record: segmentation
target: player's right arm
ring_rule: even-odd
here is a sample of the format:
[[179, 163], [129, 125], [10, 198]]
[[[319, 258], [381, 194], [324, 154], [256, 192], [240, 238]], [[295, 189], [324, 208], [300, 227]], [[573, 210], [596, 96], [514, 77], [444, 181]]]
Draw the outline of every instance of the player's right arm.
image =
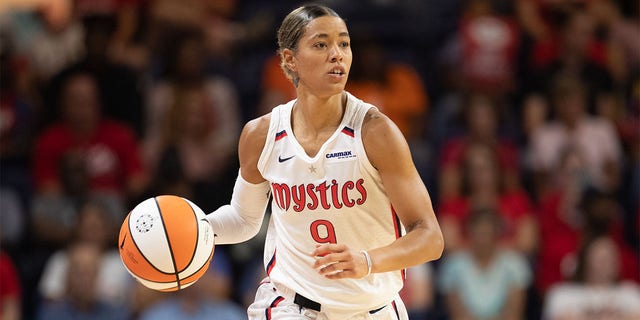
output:
[[270, 186], [258, 170], [257, 164], [266, 140], [269, 127], [270, 115], [266, 115], [248, 122], [244, 127], [239, 140], [238, 150], [240, 166], [240, 171], [234, 187], [233, 193], [230, 203], [221, 207], [206, 217], [211, 224], [216, 235], [216, 244], [232, 244], [246, 241], [254, 237], [260, 230], [268, 201]]
[[265, 181], [258, 169], [257, 164], [265, 144], [268, 132], [271, 113], [250, 121], [244, 127], [239, 140], [238, 153], [242, 177], [247, 181], [254, 184], [261, 183]]

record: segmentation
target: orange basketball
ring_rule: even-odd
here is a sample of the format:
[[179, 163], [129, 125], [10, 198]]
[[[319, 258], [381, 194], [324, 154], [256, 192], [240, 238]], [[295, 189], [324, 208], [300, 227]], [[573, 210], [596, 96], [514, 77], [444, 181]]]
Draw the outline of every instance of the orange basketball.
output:
[[119, 235], [119, 248], [120, 256], [126, 268], [132, 276], [145, 286], [152, 289], [162, 291], [173, 291], [185, 288], [194, 283], [206, 272], [214, 253], [214, 233], [202, 210], [190, 201], [180, 197], [168, 195], [164, 195], [147, 199], [136, 206], [126, 217], [121, 227]]

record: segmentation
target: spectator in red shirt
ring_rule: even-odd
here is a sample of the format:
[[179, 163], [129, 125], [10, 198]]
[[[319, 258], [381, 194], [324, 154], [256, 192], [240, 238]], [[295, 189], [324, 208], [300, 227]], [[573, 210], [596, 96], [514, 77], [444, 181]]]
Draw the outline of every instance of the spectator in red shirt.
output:
[[62, 85], [61, 102], [62, 118], [48, 128], [37, 138], [34, 152], [32, 172], [36, 190], [33, 218], [36, 237], [50, 244], [61, 244], [68, 239], [76, 214], [73, 208], [73, 202], [94, 194], [107, 194], [118, 197], [126, 201], [136, 201], [146, 187], [146, 177], [139, 154], [139, 147], [133, 132], [128, 127], [102, 117], [100, 111], [99, 94], [95, 79], [89, 73], [79, 72], [70, 75]]
[[621, 207], [613, 197], [601, 192], [589, 189], [585, 179], [586, 175], [583, 160], [575, 149], [564, 151], [561, 169], [555, 173], [556, 178], [559, 183], [554, 191], [548, 193], [542, 198], [539, 217], [541, 233], [539, 255], [537, 261], [537, 273], [536, 286], [543, 295], [551, 285], [570, 278], [575, 270], [576, 254], [584, 241], [601, 236], [611, 237], [619, 247], [622, 261], [621, 276], [625, 279], [638, 280], [638, 256], [623, 239], [621, 216]]
[[640, 286], [636, 283], [625, 281], [620, 281], [619, 276], [621, 263], [619, 248], [613, 240], [606, 236], [599, 236], [598, 238], [587, 240], [577, 255], [577, 264], [573, 281], [561, 283], [553, 287], [547, 296], [544, 306], [544, 319], [554, 320], [571, 319], [638, 319], [640, 315]]
[[[83, 172], [87, 190], [113, 193], [125, 196], [138, 196], [145, 187], [145, 177], [139, 155], [138, 144], [132, 131], [126, 126], [101, 117], [100, 113], [99, 94], [95, 80], [90, 74], [80, 72], [69, 76], [62, 90], [62, 119], [48, 128], [38, 137], [35, 150], [33, 171], [37, 191], [41, 193], [61, 193], [71, 186], [65, 184], [63, 171], [73, 166]], [[72, 173], [78, 174], [78, 170]]]
[[515, 66], [518, 50], [520, 46], [520, 31], [517, 24], [510, 16], [499, 14], [491, 1], [481, 0], [467, 1], [467, 6], [460, 20], [459, 29], [459, 42], [461, 53], [459, 65], [464, 84], [467, 88], [492, 94], [499, 95], [509, 92], [515, 82]]
[[523, 73], [523, 79], [527, 90], [532, 90], [552, 92], [554, 84], [548, 80], [560, 77], [576, 77], [586, 88], [588, 106], [594, 104], [600, 94], [614, 90], [614, 82], [611, 74], [607, 68], [607, 62], [609, 58], [602, 42], [597, 40], [595, 24], [591, 15], [584, 10], [575, 9], [566, 13], [557, 36], [538, 43], [533, 48], [530, 68], [531, 72]]
[[502, 187], [500, 176], [501, 172], [496, 150], [487, 144], [475, 143], [467, 146], [463, 156], [462, 176], [464, 193], [441, 201], [438, 210], [440, 214], [440, 221], [447, 248], [451, 252], [466, 246], [466, 236], [462, 229], [463, 222], [472, 210], [486, 208], [491, 208], [498, 211], [504, 223], [504, 232], [501, 241], [503, 245], [521, 252], [529, 256], [533, 255], [537, 247], [538, 236], [537, 223], [532, 213], [531, 205], [528, 195], [520, 189], [506, 190]]
[[0, 319], [15, 320], [21, 318], [21, 288], [18, 274], [9, 256], [4, 253], [5, 252], [0, 251]]
[[600, 33], [605, 35], [602, 40], [606, 51], [608, 69], [616, 82], [621, 84], [632, 80], [637, 74], [638, 67], [640, 67], [640, 40], [640, 21], [638, 21], [639, 9], [638, 2], [630, 1], [625, 5], [623, 1], [611, 0], [593, 0], [588, 3], [587, 9], [589, 13], [594, 19]]
[[469, 146], [475, 143], [488, 145], [496, 151], [497, 159], [501, 168], [503, 181], [499, 182], [508, 190], [516, 189], [519, 185], [519, 161], [517, 148], [511, 141], [498, 136], [499, 111], [496, 100], [487, 95], [474, 93], [465, 97], [463, 116], [465, 124], [465, 134], [445, 141], [441, 153], [439, 161], [441, 170], [439, 180], [440, 199], [444, 200], [454, 197], [460, 197], [462, 190], [462, 175], [465, 153]]
[[521, 40], [519, 27], [514, 19], [509, 15], [502, 13], [497, 1], [481, 0], [469, 0], [464, 3], [457, 26], [457, 32], [446, 43], [442, 52], [444, 66], [447, 70], [446, 79], [462, 89], [481, 92], [497, 96], [509, 93], [514, 87], [515, 81], [517, 56]]

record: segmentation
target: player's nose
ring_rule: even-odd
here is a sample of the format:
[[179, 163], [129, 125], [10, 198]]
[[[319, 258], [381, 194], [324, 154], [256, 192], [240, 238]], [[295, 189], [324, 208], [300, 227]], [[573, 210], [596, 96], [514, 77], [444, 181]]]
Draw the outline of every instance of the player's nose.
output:
[[329, 55], [331, 63], [332, 62], [341, 62], [343, 59], [343, 54], [338, 45], [334, 45], [331, 49]]

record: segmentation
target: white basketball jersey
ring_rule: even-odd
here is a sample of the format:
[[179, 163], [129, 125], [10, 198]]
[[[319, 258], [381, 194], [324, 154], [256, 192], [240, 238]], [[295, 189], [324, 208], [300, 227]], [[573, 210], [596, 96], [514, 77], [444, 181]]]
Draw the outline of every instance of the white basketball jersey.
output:
[[313, 268], [314, 258], [309, 255], [318, 243], [335, 243], [344, 244], [357, 252], [388, 245], [402, 235], [403, 228], [390, 203], [378, 172], [369, 162], [362, 143], [361, 132], [363, 120], [368, 110], [375, 107], [362, 101], [347, 93], [347, 103], [342, 122], [334, 133], [321, 147], [314, 157], [309, 156], [295, 138], [291, 125], [291, 113], [295, 100], [273, 109], [267, 139], [258, 163], [258, 168], [264, 178], [271, 182], [272, 202], [272, 216], [265, 247], [265, 267], [272, 281], [283, 284], [298, 293], [321, 304], [323, 308], [346, 311], [376, 308], [389, 302], [403, 286], [404, 271], [377, 273], [361, 279], [330, 280], [323, 277]]

